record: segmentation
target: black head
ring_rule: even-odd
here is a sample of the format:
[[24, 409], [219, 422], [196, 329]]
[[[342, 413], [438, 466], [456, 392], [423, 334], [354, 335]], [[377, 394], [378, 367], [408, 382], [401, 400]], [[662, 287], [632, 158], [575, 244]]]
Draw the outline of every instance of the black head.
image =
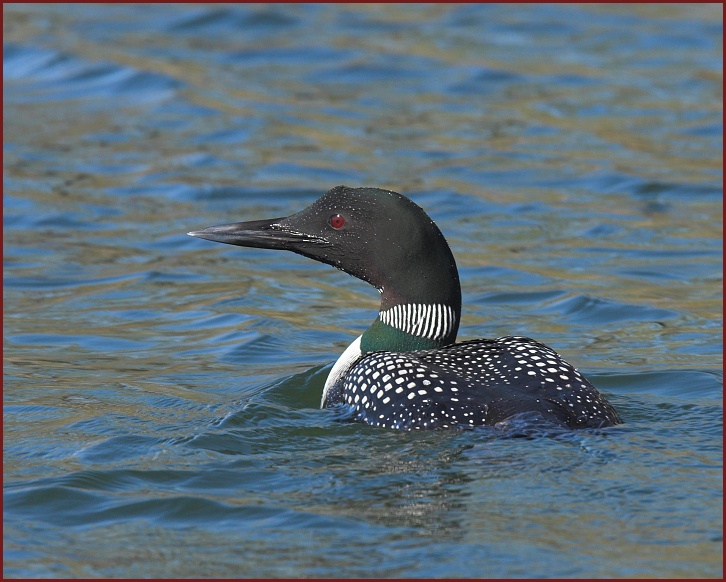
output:
[[353, 188], [339, 186], [330, 190], [304, 210], [285, 218], [243, 222], [211, 227], [188, 234], [201, 238], [240, 246], [288, 250], [336, 267], [375, 286], [382, 294], [382, 308], [404, 303], [441, 303], [455, 308], [458, 317], [461, 303], [459, 281], [455, 260], [440, 230], [420, 207], [404, 196], [395, 192], [373, 188]]

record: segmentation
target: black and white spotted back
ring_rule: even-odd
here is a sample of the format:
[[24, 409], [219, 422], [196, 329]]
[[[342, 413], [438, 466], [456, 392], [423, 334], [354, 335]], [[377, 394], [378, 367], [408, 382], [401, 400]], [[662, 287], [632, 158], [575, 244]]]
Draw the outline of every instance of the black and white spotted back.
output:
[[362, 356], [332, 388], [326, 406], [342, 403], [353, 407], [355, 420], [375, 426], [405, 430], [485, 425], [494, 425], [524, 410], [539, 413], [543, 419], [572, 428], [609, 426], [621, 422], [615, 410], [581, 374], [550, 348], [527, 337], [504, 337], [491, 340], [483, 339], [454, 344], [438, 349], [407, 352], [375, 352]]

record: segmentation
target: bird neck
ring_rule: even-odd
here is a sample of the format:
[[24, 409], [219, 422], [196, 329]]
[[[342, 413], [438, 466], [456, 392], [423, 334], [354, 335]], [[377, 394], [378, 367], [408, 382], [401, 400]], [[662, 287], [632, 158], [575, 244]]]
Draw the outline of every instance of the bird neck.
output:
[[361, 337], [360, 348], [362, 353], [378, 351], [404, 352], [425, 349], [439, 348], [454, 343], [458, 330], [461, 307], [459, 303], [450, 304], [442, 303], [400, 303], [381, 309], [375, 321]]
[[[378, 317], [362, 336], [360, 345], [362, 353], [377, 351], [405, 352], [414, 350], [439, 348], [455, 342], [460, 319], [461, 305], [461, 292], [457, 266], [448, 245], [437, 228], [430, 235], [431, 244], [427, 245], [426, 252], [421, 252], [404, 263], [399, 262], [385, 269], [386, 277], [381, 277], [378, 286], [381, 296], [381, 303]], [[377, 261], [384, 261], [386, 257], [382, 256]]]

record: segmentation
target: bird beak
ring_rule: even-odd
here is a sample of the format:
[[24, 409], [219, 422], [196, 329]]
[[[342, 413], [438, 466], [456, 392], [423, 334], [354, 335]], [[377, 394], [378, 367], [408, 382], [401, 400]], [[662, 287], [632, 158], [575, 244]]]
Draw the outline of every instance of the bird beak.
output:
[[187, 232], [188, 235], [216, 242], [246, 247], [292, 250], [300, 243], [326, 243], [325, 239], [316, 236], [294, 231], [285, 224], [286, 218], [270, 219], [242, 222], [213, 226], [197, 231]]

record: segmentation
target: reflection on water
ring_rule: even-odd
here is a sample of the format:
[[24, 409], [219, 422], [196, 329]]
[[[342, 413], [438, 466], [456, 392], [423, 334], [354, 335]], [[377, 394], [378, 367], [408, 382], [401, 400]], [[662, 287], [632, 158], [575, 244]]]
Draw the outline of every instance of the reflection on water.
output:
[[[564, 577], [721, 576], [722, 348], [722, 8], [718, 5], [161, 5], [25, 5], [4, 5], [4, 366], [5, 574], [11, 576]], [[595, 382], [627, 422], [613, 431], [546, 435], [489, 429], [413, 434], [371, 430], [317, 407], [330, 363], [375, 317], [378, 294], [354, 278], [291, 254], [209, 246], [184, 234], [207, 224], [291, 214], [336, 184], [384, 186], [407, 194], [430, 213], [447, 237], [459, 263], [464, 305], [460, 338], [526, 334], [557, 348]]]

